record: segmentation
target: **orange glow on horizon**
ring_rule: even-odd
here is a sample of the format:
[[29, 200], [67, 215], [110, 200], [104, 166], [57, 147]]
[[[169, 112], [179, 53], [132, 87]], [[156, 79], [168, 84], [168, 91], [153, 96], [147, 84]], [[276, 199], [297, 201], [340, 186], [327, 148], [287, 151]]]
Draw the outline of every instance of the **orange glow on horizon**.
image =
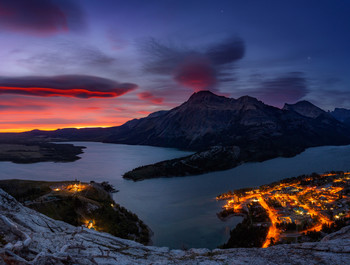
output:
[[122, 125], [125, 122], [118, 124], [119, 123], [115, 123], [108, 125], [85, 125], [87, 126], [82, 125], [72, 126], [68, 125], [64, 127], [56, 127], [54, 124], [54, 127], [44, 127], [38, 126], [34, 128], [32, 127], [12, 128], [10, 128], [0, 129], [0, 133], [19, 133], [26, 132], [34, 130], [49, 131], [54, 131], [59, 129], [68, 128], [84, 129], [85, 128], [105, 128]]
[[94, 98], [84, 99], [73, 97], [54, 97], [14, 96], [4, 95], [0, 102], [0, 112], [2, 119], [0, 123], [0, 133], [16, 133], [30, 131], [35, 129], [49, 131], [65, 128], [83, 128], [110, 127], [119, 126], [132, 119], [144, 117], [153, 112], [169, 108], [159, 105], [155, 105], [138, 99], [122, 98]]

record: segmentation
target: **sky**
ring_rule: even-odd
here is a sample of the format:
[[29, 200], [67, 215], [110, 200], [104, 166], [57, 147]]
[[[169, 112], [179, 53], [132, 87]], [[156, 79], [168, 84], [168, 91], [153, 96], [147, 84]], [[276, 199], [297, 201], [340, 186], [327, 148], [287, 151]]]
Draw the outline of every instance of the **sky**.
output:
[[14, 132], [35, 129], [44, 129], [118, 126], [131, 119], [144, 117], [155, 111], [170, 109], [186, 101], [192, 93], [202, 90], [209, 90], [217, 94], [236, 98], [246, 95], [256, 97], [267, 104], [281, 108], [284, 104], [307, 100], [326, 110], [332, 110], [336, 107], [350, 108], [350, 0], [295, 0], [291, 1], [269, 0], [197, 0], [138, 0], [0, 0], [0, 127], [0, 132]]

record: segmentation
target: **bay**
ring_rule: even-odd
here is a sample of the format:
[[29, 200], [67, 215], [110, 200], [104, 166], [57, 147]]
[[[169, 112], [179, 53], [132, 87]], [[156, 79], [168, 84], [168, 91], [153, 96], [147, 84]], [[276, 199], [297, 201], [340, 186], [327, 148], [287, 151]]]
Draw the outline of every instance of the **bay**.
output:
[[120, 191], [114, 195], [115, 201], [138, 215], [154, 232], [153, 244], [159, 246], [167, 246], [171, 248], [197, 248], [204, 247], [212, 249], [223, 243], [228, 239], [230, 230], [241, 221], [241, 217], [233, 217], [224, 222], [217, 218], [216, 213], [220, 211], [222, 203], [215, 200], [216, 195], [224, 192], [245, 187], [252, 187], [270, 183], [285, 178], [316, 172], [320, 173], [333, 170], [350, 171], [350, 146], [327, 146], [308, 149], [304, 152], [292, 158], [278, 158], [259, 163], [247, 163], [233, 169], [194, 176], [151, 179], [138, 182], [123, 179], [122, 175], [127, 171], [139, 166], [164, 160], [184, 156], [191, 153], [174, 149], [145, 146], [137, 146], [83, 142], [74, 142], [75, 145], [87, 146], [79, 161], [64, 163], [45, 162], [30, 164], [16, 164], [9, 162], [0, 162], [0, 179], [24, 179], [53, 181], [77, 179], [88, 182], [92, 180], [97, 182], [108, 181]]

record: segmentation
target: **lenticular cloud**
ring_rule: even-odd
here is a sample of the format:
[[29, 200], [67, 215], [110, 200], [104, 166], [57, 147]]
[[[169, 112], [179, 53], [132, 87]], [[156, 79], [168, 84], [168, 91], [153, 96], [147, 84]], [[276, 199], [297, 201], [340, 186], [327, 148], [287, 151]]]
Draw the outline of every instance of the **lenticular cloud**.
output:
[[93, 76], [73, 75], [63, 75], [65, 76], [42, 77], [24, 77], [12, 78], [0, 77], [0, 94], [14, 94], [34, 96], [47, 97], [59, 96], [63, 97], [86, 98], [106, 98], [117, 97], [122, 95], [137, 88], [137, 85], [132, 83], [121, 83], [108, 79]]

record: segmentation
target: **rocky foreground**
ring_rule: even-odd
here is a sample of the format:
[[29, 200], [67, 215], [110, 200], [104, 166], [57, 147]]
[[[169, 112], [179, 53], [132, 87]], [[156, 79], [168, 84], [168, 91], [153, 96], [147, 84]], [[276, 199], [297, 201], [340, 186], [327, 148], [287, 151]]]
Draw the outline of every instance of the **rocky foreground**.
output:
[[60, 221], [54, 220], [23, 206], [12, 197], [0, 189], [0, 264], [265, 264], [347, 264], [350, 259], [350, 226], [346, 227], [341, 230], [326, 237], [321, 242], [274, 246], [266, 249], [233, 249], [221, 250], [217, 249], [212, 251], [206, 249], [172, 250], [162, 247], [145, 246], [135, 242], [114, 237], [106, 233], [102, 233], [79, 227], [75, 227]]

